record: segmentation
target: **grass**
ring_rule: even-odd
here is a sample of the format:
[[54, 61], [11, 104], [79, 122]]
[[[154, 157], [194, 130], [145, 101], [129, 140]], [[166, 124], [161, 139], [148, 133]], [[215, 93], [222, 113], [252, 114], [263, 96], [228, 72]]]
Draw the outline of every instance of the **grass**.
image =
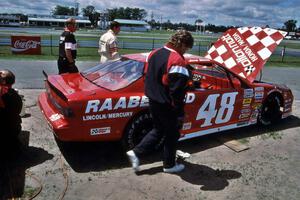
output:
[[[58, 56], [58, 48], [56, 47], [51, 49], [50, 47], [46, 47], [42, 48], [42, 54], [40, 55], [24, 55], [12, 54], [10, 48], [10, 46], [0, 46], [0, 59], [19, 60], [56, 60]], [[98, 61], [99, 59], [98, 48], [79, 48], [78, 51], [78, 55], [77, 60], [80, 61]], [[125, 49], [120, 49], [120, 54], [128, 54], [133, 53], [146, 52], [146, 50]]]
[[271, 132], [264, 134], [260, 136], [262, 140], [263, 139], [264, 140], [271, 139], [275, 140], [282, 139], [282, 136], [280, 132], [272, 131]]
[[[163, 44], [167, 42], [170, 35], [166, 36], [154, 35], [141, 35], [133, 34], [135, 35], [124, 34], [120, 34], [118, 38], [118, 40], [119, 44], [126, 43], [147, 43], [151, 44], [154, 43]], [[83, 41], [88, 41], [96, 46], [98, 45], [99, 40], [99, 36], [100, 34], [96, 35], [92, 35], [88, 36], [84, 35], [84, 36], [80, 35], [76, 35], [76, 38], [79, 44]], [[45, 40], [50, 41], [50, 43], [54, 45], [58, 43], [59, 39], [59, 34], [51, 34], [53, 35], [45, 34], [36, 34], [41, 36], [41, 41]], [[215, 41], [217, 39], [213, 39], [210, 37], [208, 38], [204, 36], [199, 36], [196, 38], [195, 36], [195, 42], [197, 45], [199, 44], [207, 46], [211, 44], [211, 42]], [[4, 34], [6, 35], [0, 34], [0, 40], [5, 38], [5, 40], [10, 38], [10, 35]], [[32, 35], [36, 35], [34, 34], [29, 34]]]
[[286, 48], [296, 49], [300, 49], [300, 43], [298, 42], [299, 43], [295, 42], [292, 42], [284, 40], [280, 45], [281, 46], [286, 46]]
[[270, 66], [283, 67], [300, 67], [300, 57], [292, 56], [285, 56], [283, 60], [282, 61], [282, 57], [278, 55], [272, 55], [266, 64], [266, 66]]
[[[52, 49], [49, 47], [43, 47], [42, 50], [42, 55], [22, 55], [12, 54], [10, 48], [10, 46], [0, 46], [0, 59], [23, 60], [56, 60], [58, 56], [58, 47], [53, 47]], [[300, 57], [286, 56], [284, 57], [283, 62], [281, 56], [277, 55], [272, 55], [269, 60], [266, 64], [267, 67], [273, 66], [282, 67], [300, 67]], [[77, 60], [80, 61], [98, 61], [99, 59], [98, 48], [90, 48], [80, 47], [82, 48], [78, 48], [78, 56]], [[120, 49], [120, 53], [123, 54], [147, 52], [147, 50], [129, 49]], [[199, 52], [189, 52], [198, 55]], [[205, 52], [201, 52], [202, 57], [204, 53]]]
[[[151, 51], [149, 50], [131, 49], [127, 49], [127, 45], [134, 42], [139, 43], [143, 43], [148, 44], [149, 47], [153, 47], [153, 43], [160, 46], [166, 42], [170, 36], [175, 31], [152, 31], [150, 32], [145, 32], [137, 33], [139, 32], [128, 33], [120, 32], [118, 39], [119, 39], [120, 53], [123, 54], [144, 52]], [[79, 30], [76, 34], [76, 39], [78, 40], [80, 45], [81, 41], [88, 41], [96, 47], [78, 47], [78, 61], [95, 61], [99, 60], [98, 50], [97, 45], [98, 47], [99, 36], [104, 32], [99, 30]], [[0, 46], [0, 59], [4, 59], [33, 60], [56, 60], [58, 56], [58, 47], [42, 47], [42, 55], [20, 55], [12, 54], [9, 46]], [[268, 62], [267, 61], [266, 66], [293, 67], [300, 67], [300, 57], [285, 56], [283, 60], [280, 56], [276, 55], [272, 55]], [[204, 35], [192, 33], [195, 39], [195, 44], [207, 47], [211, 44], [211, 42], [217, 39], [215, 35]], [[36, 34], [28, 33], [25, 28], [24, 30], [20, 30], [24, 33], [15, 33], [17, 34], [21, 34], [40, 35], [42, 40], [51, 40], [57, 45], [61, 31], [55, 32], [51, 35], [47, 33]], [[278, 48], [282, 48], [284, 46], [295, 49], [300, 49], [300, 43], [296, 43], [293, 41], [284, 40]], [[9, 38], [11, 33], [3, 31], [0, 31], [0, 40]], [[194, 51], [190, 53], [203, 56], [206, 52], [202, 51]]]
[[237, 140], [242, 144], [246, 144], [245, 145], [249, 143], [250, 139], [251, 138], [242, 138]]
[[30, 198], [37, 192], [38, 188], [34, 188], [30, 186], [25, 186], [24, 193], [22, 196], [22, 200], [24, 198], [25, 199], [26, 198]]
[[[168, 38], [176, 31], [160, 31], [140, 32], [125, 32], [121, 31], [118, 36], [125, 37], [148, 37], [152, 38], [153, 36], [154, 38], [161, 37]], [[77, 30], [75, 34], [78, 35], [84, 34], [85, 35], [91, 36], [98, 37], [104, 33], [106, 31], [95, 29], [93, 30]], [[197, 39], [202, 39], [200, 38], [209, 39], [214, 38], [214, 40], [217, 39], [217, 35], [206, 35], [194, 33], [192, 33], [194, 38]], [[40, 35], [42, 36], [49, 35], [49, 33], [45, 33], [43, 32], [39, 33], [35, 33], [29, 32], [25, 29], [13, 34], [32, 35]], [[0, 35], [4, 36], [5, 35], [9, 36], [13, 33], [10, 32], [12, 31], [0, 30]], [[62, 31], [63, 30], [57, 30], [57, 31], [50, 29], [47, 31], [52, 32], [52, 35], [60, 35]]]

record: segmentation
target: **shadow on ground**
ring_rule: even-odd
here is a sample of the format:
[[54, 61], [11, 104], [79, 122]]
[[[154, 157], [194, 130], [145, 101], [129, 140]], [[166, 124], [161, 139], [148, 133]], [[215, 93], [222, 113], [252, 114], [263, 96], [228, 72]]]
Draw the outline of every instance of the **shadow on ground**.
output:
[[21, 140], [21, 144], [16, 145], [16, 143], [12, 144], [6, 144], [4, 149], [1, 146], [0, 164], [0, 199], [12, 199], [22, 197], [24, 193], [26, 170], [31, 167], [35, 166], [53, 158], [53, 155], [44, 150], [45, 149], [29, 146], [28, 147], [29, 141], [30, 132], [26, 131], [22, 131], [20, 135]]
[[276, 123], [268, 126], [256, 125], [258, 124], [249, 126], [221, 132], [209, 135], [202, 137], [195, 138], [191, 140], [182, 141], [179, 146], [184, 151], [191, 153], [195, 153], [224, 144], [217, 138], [221, 137], [226, 136], [225, 141], [223, 137], [223, 142], [226, 142], [226, 140], [238, 140], [250, 138], [256, 136], [263, 138], [261, 139], [266, 139], [270, 138], [275, 139], [281, 139], [281, 134], [283, 137], [284, 133], [280, 131], [286, 130], [292, 128], [300, 127], [300, 118], [293, 115]]
[[75, 172], [79, 172], [102, 171], [109, 169], [129, 167], [128, 162], [124, 152], [120, 143], [118, 142], [63, 142], [56, 140], [58, 146], [61, 152], [65, 159]]
[[[102, 171], [109, 169], [118, 169], [126, 167], [130, 167], [129, 163], [121, 146], [120, 143], [116, 142], [70, 143], [64, 143], [57, 141], [57, 143], [64, 157], [74, 171], [79, 172]], [[178, 148], [189, 153], [195, 153], [199, 152], [222, 145], [217, 139], [220, 136], [226, 134], [229, 138], [236, 139], [241, 139], [261, 135], [265, 135], [287, 129], [296, 127], [300, 127], [300, 118], [291, 115], [289, 118], [285, 119], [274, 125], [264, 127], [257, 125], [253, 125], [251, 126], [223, 132], [200, 137], [180, 142]], [[161, 160], [161, 153], [154, 153], [142, 159], [142, 164], [152, 163]]]
[[[228, 180], [232, 179], [236, 179], [241, 178], [242, 174], [236, 171], [232, 170], [215, 170], [207, 166], [203, 165], [194, 164], [189, 162], [184, 161], [180, 163], [183, 163], [185, 166], [185, 170], [182, 172], [175, 175], [178, 175], [183, 180], [191, 184], [201, 186], [200, 190], [208, 190], [213, 191], [222, 190], [229, 185], [229, 181]], [[137, 173], [138, 176], [145, 175], [151, 175], [159, 173], [161, 173], [163, 170], [162, 166], [158, 167], [156, 167], [145, 170], [138, 172]]]

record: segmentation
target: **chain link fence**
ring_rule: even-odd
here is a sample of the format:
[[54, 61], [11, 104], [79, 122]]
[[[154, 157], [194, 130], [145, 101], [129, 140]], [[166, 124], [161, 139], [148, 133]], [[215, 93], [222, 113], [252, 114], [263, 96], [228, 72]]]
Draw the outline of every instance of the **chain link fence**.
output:
[[[163, 46], [167, 42], [168, 38], [166, 37], [152, 37], [130, 36], [118, 36], [119, 45], [118, 45], [120, 50], [127, 53], [136, 52], [147, 52], [152, 50]], [[76, 34], [76, 37], [78, 45], [78, 56], [98, 56], [98, 45], [99, 37], [95, 36], [91, 36]], [[300, 41], [288, 41], [284, 40], [276, 50], [273, 54], [281, 56], [282, 62], [286, 56], [300, 57]], [[43, 55], [58, 56], [59, 35], [48, 34], [50, 35], [41, 35], [41, 41], [42, 53]], [[193, 47], [190, 51], [190, 53], [203, 56], [207, 51], [210, 47], [212, 43], [217, 39], [211, 38], [203, 39], [196, 39]], [[10, 46], [11, 44], [11, 34], [5, 34], [1, 33], [0, 36], [0, 54], [11, 54]]]
[[[169, 39], [166, 37], [159, 38], [155, 37], [125, 36], [118, 36], [118, 43], [119, 49], [124, 50], [131, 50], [135, 52], [147, 52], [152, 50], [163, 46]], [[75, 35], [77, 40], [78, 48], [78, 52], [79, 56], [98, 56], [98, 45], [99, 37], [93, 36], [89, 36]], [[42, 54], [45, 55], [58, 56], [59, 35], [41, 35], [41, 40]], [[194, 45], [190, 52], [199, 55], [203, 55], [208, 49], [213, 41], [208, 39], [206, 40], [195, 40]], [[9, 54], [12, 52], [10, 51], [11, 41], [10, 34], [0, 34], [0, 48], [6, 48], [6, 50], [2, 49], [1, 54]]]

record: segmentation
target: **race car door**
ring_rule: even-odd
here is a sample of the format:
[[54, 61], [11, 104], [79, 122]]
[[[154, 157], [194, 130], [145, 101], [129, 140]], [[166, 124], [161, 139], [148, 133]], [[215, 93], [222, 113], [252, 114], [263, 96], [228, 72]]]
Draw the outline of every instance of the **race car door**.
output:
[[[199, 80], [201, 83], [198, 87], [189, 91], [186, 97], [185, 114], [185, 121], [181, 131], [183, 138], [180, 139], [185, 139], [211, 133], [235, 128], [247, 124], [251, 113], [250, 106], [253, 95], [249, 94], [247, 103], [245, 99], [244, 91], [249, 89], [242, 88], [243, 85], [240, 79], [236, 77], [232, 74], [228, 73], [223, 69], [217, 66], [208, 68], [199, 69], [193, 73], [193, 80], [195, 81]], [[243, 107], [247, 104], [250, 108]], [[243, 116], [240, 114], [243, 110]]]

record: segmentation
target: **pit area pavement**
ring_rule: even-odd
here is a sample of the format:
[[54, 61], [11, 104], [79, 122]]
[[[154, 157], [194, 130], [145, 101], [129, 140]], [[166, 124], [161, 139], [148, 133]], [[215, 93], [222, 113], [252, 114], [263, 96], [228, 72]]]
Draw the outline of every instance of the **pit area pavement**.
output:
[[[293, 115], [279, 123], [272, 126], [264, 127], [256, 125], [201, 137], [179, 143], [179, 149], [191, 153], [191, 158], [183, 162], [187, 168], [180, 174], [167, 174], [162, 172], [161, 154], [158, 152], [146, 157], [142, 160], [142, 171], [138, 174], [133, 173], [126, 156], [118, 142], [77, 143], [65, 144], [56, 141], [43, 116], [37, 104], [37, 97], [44, 90], [36, 89], [23, 89], [19, 92], [25, 96], [26, 115], [22, 124], [23, 129], [21, 137], [25, 146], [22, 154], [2, 168], [4, 172], [0, 178], [3, 184], [11, 187], [0, 187], [0, 195], [8, 197], [23, 197], [28, 198], [38, 193], [35, 199], [101, 200], [108, 199], [136, 200], [143, 199], [149, 199], [153, 200], [160, 199], [173, 200], [192, 199], [220, 200], [227, 199], [254, 200], [258, 199], [271, 200], [283, 199], [296, 200], [300, 199], [300, 101], [296, 100], [293, 105]], [[223, 134], [248, 145], [249, 149], [238, 153], [231, 150], [220, 143], [218, 139]]]

